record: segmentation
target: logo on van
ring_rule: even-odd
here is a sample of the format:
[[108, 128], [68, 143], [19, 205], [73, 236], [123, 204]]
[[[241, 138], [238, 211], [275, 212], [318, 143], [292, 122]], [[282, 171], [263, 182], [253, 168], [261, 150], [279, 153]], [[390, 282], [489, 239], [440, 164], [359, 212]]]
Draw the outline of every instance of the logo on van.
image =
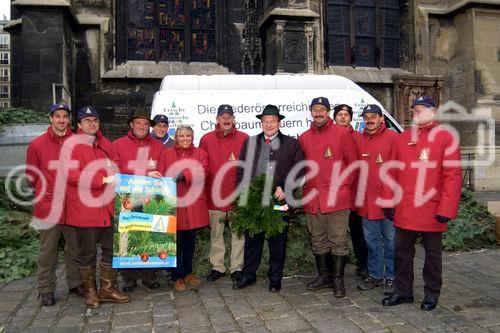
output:
[[174, 100], [173, 102], [172, 100], [171, 107], [166, 107], [163, 109], [163, 113], [168, 117], [169, 121], [169, 135], [171, 135], [170, 130], [175, 131], [178, 125], [182, 124], [186, 124], [189, 122], [189, 118], [186, 114], [186, 109], [177, 106]]

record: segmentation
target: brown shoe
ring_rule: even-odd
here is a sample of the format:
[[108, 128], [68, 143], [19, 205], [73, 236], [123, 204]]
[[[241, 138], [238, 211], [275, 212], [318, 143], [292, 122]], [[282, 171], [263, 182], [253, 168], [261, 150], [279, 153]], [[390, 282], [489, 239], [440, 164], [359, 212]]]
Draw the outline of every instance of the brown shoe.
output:
[[95, 266], [84, 266], [79, 268], [79, 270], [83, 284], [83, 292], [86, 305], [90, 308], [94, 309], [100, 307], [100, 303], [99, 299], [97, 295], [95, 275]]
[[119, 291], [115, 288], [116, 278], [116, 273], [114, 269], [108, 264], [101, 263], [100, 269], [101, 267], [100, 287], [98, 295], [100, 301], [103, 302], [103, 301], [119, 303], [125, 303], [130, 301], [131, 297], [127, 294], [123, 293]]
[[179, 292], [185, 291], [186, 290], [186, 286], [184, 281], [183, 279], [179, 279], [174, 282], [174, 289]]
[[201, 280], [196, 277], [195, 276], [195, 275], [191, 273], [184, 278], [184, 282], [189, 285], [192, 286], [199, 286], [202, 282]]

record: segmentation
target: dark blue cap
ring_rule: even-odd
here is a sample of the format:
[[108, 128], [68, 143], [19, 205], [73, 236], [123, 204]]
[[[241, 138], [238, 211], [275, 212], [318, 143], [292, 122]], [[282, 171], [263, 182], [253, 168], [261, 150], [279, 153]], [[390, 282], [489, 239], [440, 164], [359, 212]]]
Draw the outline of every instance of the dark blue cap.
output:
[[321, 105], [325, 106], [329, 111], [330, 109], [330, 104], [329, 100], [325, 97], [316, 97], [318, 98], [313, 98], [310, 105], [310, 109], [312, 109], [313, 106], [318, 104]]
[[422, 105], [428, 107], [435, 107], [436, 105], [435, 101], [434, 100], [431, 96], [423, 95], [413, 101], [411, 108], [413, 108], [417, 105]]
[[220, 105], [218, 109], [217, 116], [221, 116], [222, 114], [227, 113], [231, 115], [231, 116], [235, 114], [234, 113], [232, 106], [227, 104], [222, 104], [224, 105]]
[[367, 104], [363, 109], [361, 115], [362, 116], [367, 113], [373, 113], [378, 114], [382, 116], [383, 114], [382, 109], [378, 106], [374, 104]]
[[154, 115], [153, 122], [156, 124], [160, 122], [163, 122], [167, 124], [167, 127], [169, 123], [167, 115], [159, 114], [155, 116]]
[[77, 120], [79, 121], [84, 118], [92, 116], [99, 118], [100, 118], [99, 114], [95, 108], [91, 106], [86, 106], [79, 109], [77, 115]]
[[68, 112], [69, 113], [71, 113], [71, 109], [70, 108], [67, 104], [61, 103], [55, 103], [57, 104], [53, 104], [50, 109], [50, 114], [51, 114], [57, 110], [64, 110]]

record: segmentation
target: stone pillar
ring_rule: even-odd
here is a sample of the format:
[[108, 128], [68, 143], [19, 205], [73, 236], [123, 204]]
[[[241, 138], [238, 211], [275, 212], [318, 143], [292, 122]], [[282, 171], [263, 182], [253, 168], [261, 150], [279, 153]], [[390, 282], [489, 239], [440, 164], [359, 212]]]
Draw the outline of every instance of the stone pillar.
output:
[[315, 25], [320, 18], [318, 11], [318, 3], [307, 0], [268, 0], [260, 2], [259, 21], [260, 33], [265, 52], [264, 57], [265, 74], [286, 73], [314, 73], [315, 54], [314, 51]]
[[314, 23], [310, 22], [306, 22], [305, 25], [305, 32], [307, 44], [307, 73], [315, 74], [314, 73], [314, 33], [313, 26], [314, 28]]
[[276, 55], [275, 53], [276, 61], [276, 73], [283, 73], [284, 71], [283, 67], [284, 55], [283, 44], [284, 46], [284, 29], [285, 21], [283, 20], [277, 20], [273, 23], [275, 24], [276, 34]]

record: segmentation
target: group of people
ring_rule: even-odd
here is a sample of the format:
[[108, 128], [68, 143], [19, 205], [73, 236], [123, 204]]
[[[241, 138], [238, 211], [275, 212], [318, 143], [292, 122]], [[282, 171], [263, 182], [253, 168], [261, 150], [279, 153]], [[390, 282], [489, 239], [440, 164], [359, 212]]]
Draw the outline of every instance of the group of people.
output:
[[[345, 298], [344, 270], [348, 255], [348, 229], [351, 235], [358, 273], [363, 279], [358, 286], [361, 291], [383, 286], [386, 297], [381, 301], [384, 306], [413, 302], [413, 262], [417, 236], [421, 234], [426, 255], [424, 269], [425, 297], [421, 305], [422, 310], [433, 310], [437, 304], [442, 282], [441, 238], [448, 222], [456, 216], [460, 197], [461, 175], [459, 147], [455, 137], [437, 122], [435, 101], [430, 96], [421, 96], [412, 103], [413, 125], [400, 135], [385, 126], [383, 111], [378, 105], [368, 104], [361, 113], [365, 126], [362, 134], [350, 127], [354, 112], [348, 104], [335, 105], [332, 119], [330, 101], [324, 97], [314, 98], [310, 105], [312, 126], [297, 139], [280, 133], [280, 122], [284, 117], [277, 106], [267, 105], [257, 117], [261, 121], [262, 133], [250, 137], [236, 128], [234, 111], [231, 105], [219, 105], [215, 129], [202, 137], [198, 148], [193, 145], [194, 133], [191, 127], [178, 125], [173, 141], [168, 134], [168, 117], [157, 114], [152, 120], [144, 109], [138, 108], [129, 120], [130, 132], [112, 143], [100, 132], [100, 115], [94, 107], [84, 107], [77, 111], [77, 136], [69, 128], [71, 109], [65, 104], [53, 104], [50, 113], [50, 125], [47, 132], [30, 143], [27, 154], [27, 175], [38, 196], [33, 214], [45, 228], [40, 229], [40, 249], [38, 265], [38, 288], [43, 305], [53, 305], [58, 242], [61, 232], [66, 240], [65, 261], [69, 291], [84, 297], [88, 307], [95, 308], [105, 301], [128, 302], [139, 278], [149, 289], [159, 288], [158, 271], [151, 269], [122, 269], [124, 284], [122, 292], [116, 289], [116, 273], [111, 267], [113, 252], [113, 201], [89, 204], [82, 192], [95, 199], [112, 188], [114, 173], [173, 178], [177, 185], [177, 264], [171, 273], [174, 289], [179, 292], [203, 282], [193, 274], [196, 230], [211, 225], [210, 262], [213, 268], [205, 280], [215, 281], [224, 276], [227, 268], [233, 281], [233, 289], [242, 289], [255, 283], [266, 237], [265, 233], [241, 235], [231, 229], [230, 268], [225, 266], [224, 230], [234, 207], [234, 198], [252, 179], [263, 174], [273, 178], [271, 193], [277, 200], [295, 205], [294, 189], [303, 187], [301, 201], [317, 269], [317, 277], [305, 286], [309, 290], [333, 287], [334, 297]], [[269, 292], [280, 292], [286, 253], [287, 227], [282, 232], [267, 238], [269, 249]], [[96, 284], [97, 242], [101, 245], [100, 288]], [[63, 174], [64, 189], [60, 200], [53, 200], [60, 191], [59, 173]], [[54, 204], [60, 205], [61, 214], [54, 219]], [[75, 137], [73, 145], [64, 143]], [[192, 166], [184, 168], [180, 160]], [[198, 196], [191, 198], [192, 189]]]

